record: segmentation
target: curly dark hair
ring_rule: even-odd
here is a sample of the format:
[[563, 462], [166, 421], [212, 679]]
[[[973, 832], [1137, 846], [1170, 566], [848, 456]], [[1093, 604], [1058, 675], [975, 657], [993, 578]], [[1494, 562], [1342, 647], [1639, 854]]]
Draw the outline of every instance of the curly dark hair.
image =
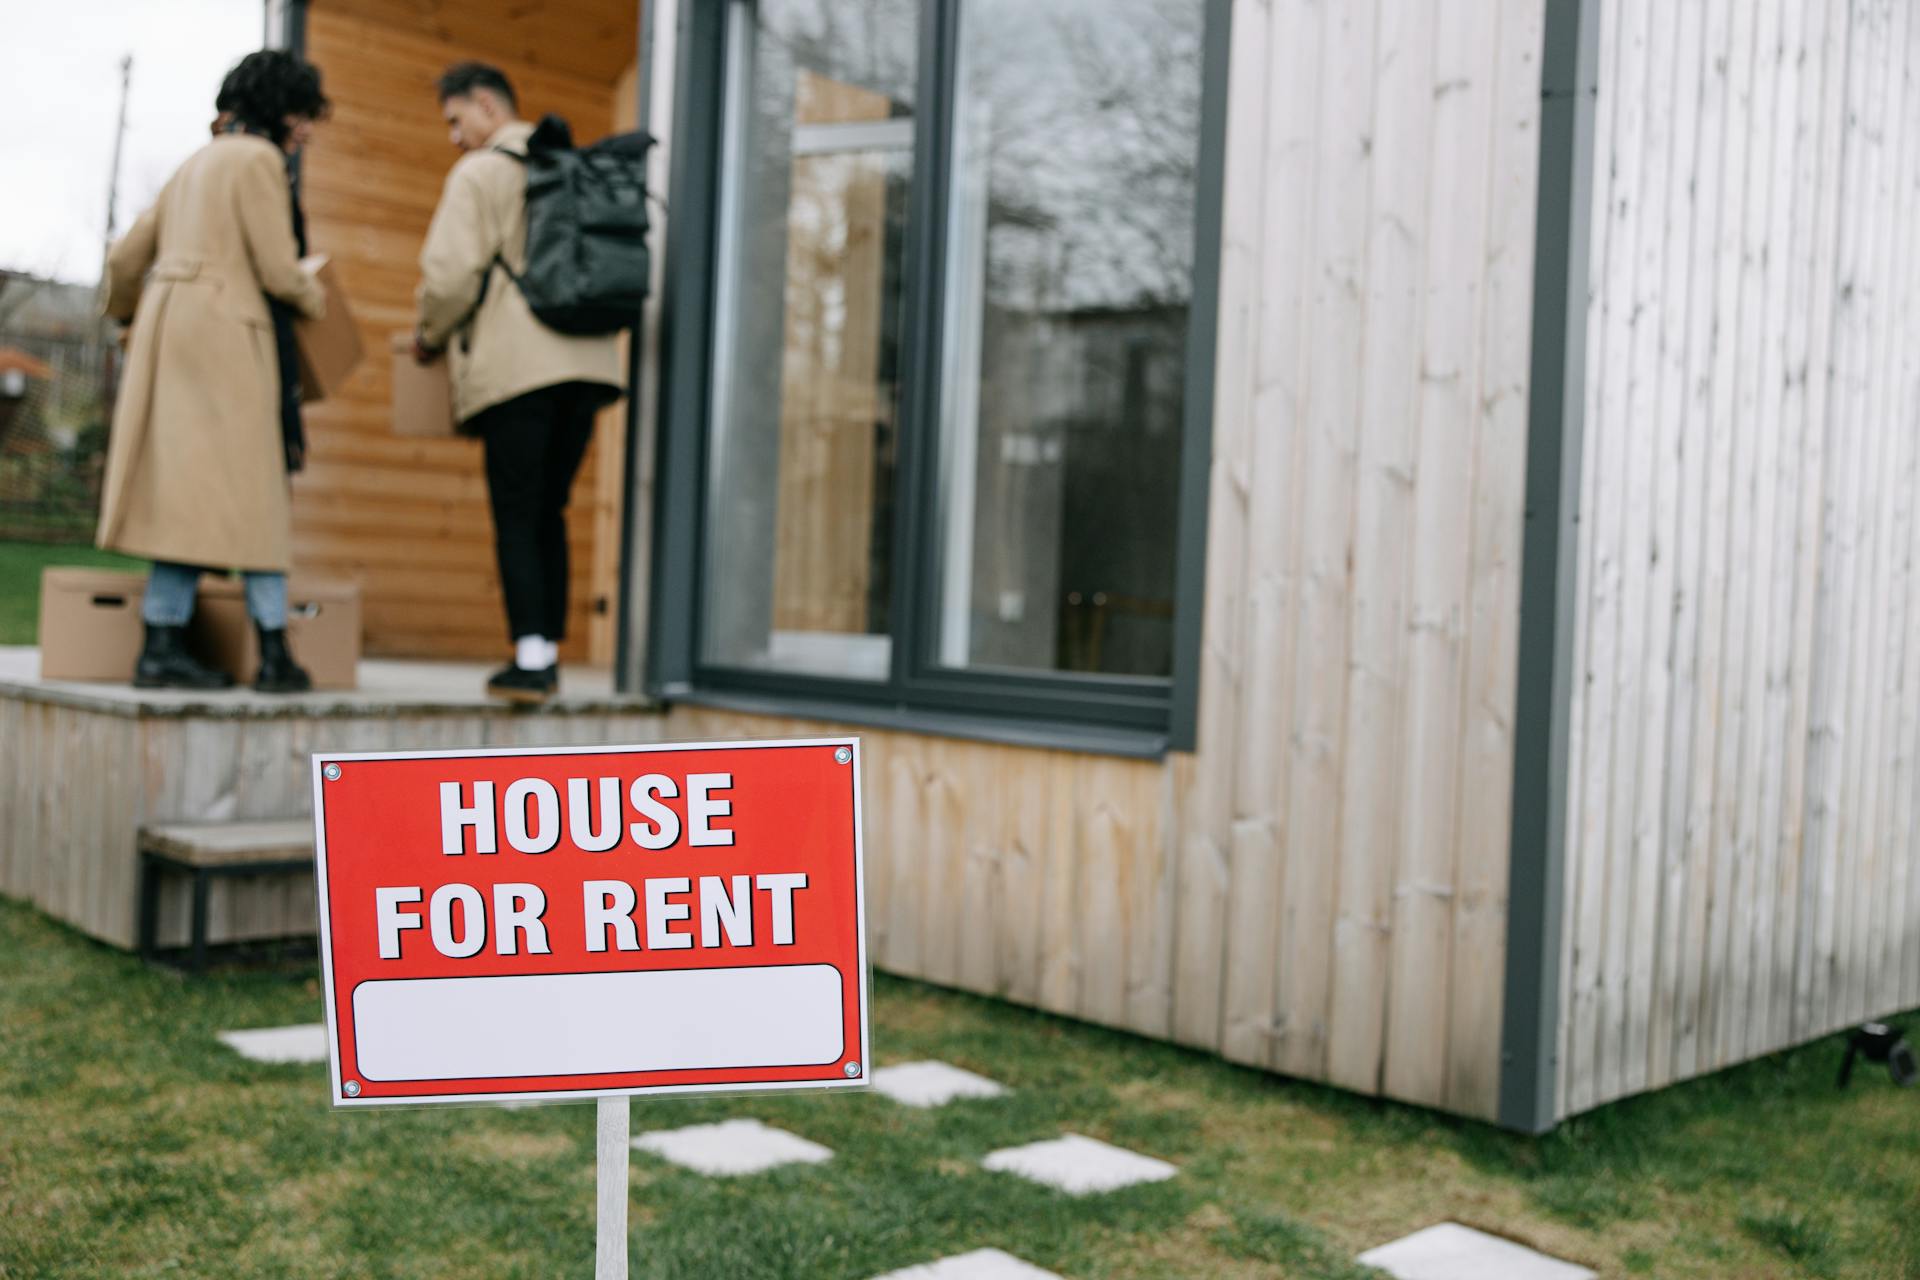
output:
[[317, 121], [326, 117], [331, 104], [323, 92], [319, 68], [285, 50], [261, 50], [245, 56], [225, 77], [216, 98], [216, 111], [232, 114], [238, 124], [270, 138], [275, 144], [283, 144], [289, 132], [286, 122], [293, 115]]

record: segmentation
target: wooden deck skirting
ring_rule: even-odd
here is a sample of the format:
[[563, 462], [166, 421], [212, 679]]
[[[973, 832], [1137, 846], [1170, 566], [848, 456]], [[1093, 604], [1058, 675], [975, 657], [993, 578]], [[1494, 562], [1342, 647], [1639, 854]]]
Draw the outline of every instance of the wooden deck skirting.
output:
[[[603, 676], [571, 675], [566, 699], [533, 715], [489, 702], [479, 690], [486, 670], [478, 665], [365, 662], [359, 692], [279, 698], [238, 691], [212, 695], [141, 692], [124, 686], [41, 683], [34, 650], [0, 649], [0, 892], [21, 898], [100, 940], [131, 949], [137, 936], [138, 829], [145, 824], [282, 819], [310, 814], [309, 755], [318, 750], [398, 750], [488, 746], [582, 745], [659, 740], [663, 717], [648, 702], [611, 695]], [[220, 943], [312, 931], [315, 910], [311, 882], [280, 876], [225, 879], [214, 886], [209, 906], [209, 941]], [[188, 886], [176, 877], [162, 889], [158, 942], [163, 948], [187, 941]]]
[[[146, 824], [288, 818], [310, 812], [309, 754], [315, 751], [638, 743], [682, 739], [790, 737], [852, 731], [863, 739], [869, 953], [877, 968], [1220, 1052], [1222, 1024], [1181, 1026], [1182, 1014], [1199, 995], [1181, 974], [1178, 894], [1197, 779], [1192, 755], [1145, 761], [677, 705], [667, 712], [576, 680], [566, 702], [529, 714], [490, 705], [476, 693], [483, 667], [363, 662], [361, 692], [282, 700], [237, 693], [212, 696], [139, 694], [125, 687], [39, 684], [31, 678], [30, 651], [0, 650], [0, 738], [10, 759], [0, 774], [0, 888], [109, 943], [132, 948], [136, 932], [138, 828]], [[281, 876], [224, 880], [211, 888], [208, 937], [214, 943], [280, 936], [314, 927], [311, 882]], [[160, 903], [160, 946], [186, 942], [189, 899], [185, 878], [174, 877]], [[1257, 1040], [1261, 1054], [1228, 1054], [1273, 1069], [1266, 1048], [1316, 1031], [1275, 1026]], [[1213, 952], [1231, 966], [1226, 934], [1184, 936], [1190, 956]]]

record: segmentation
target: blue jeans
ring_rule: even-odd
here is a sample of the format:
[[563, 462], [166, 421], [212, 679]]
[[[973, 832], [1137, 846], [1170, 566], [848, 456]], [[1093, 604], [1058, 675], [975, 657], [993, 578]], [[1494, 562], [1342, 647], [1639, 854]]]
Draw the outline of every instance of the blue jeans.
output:
[[[201, 568], [171, 562], [157, 561], [152, 565], [143, 604], [143, 618], [148, 624], [156, 626], [185, 626], [193, 612]], [[287, 591], [286, 574], [275, 571], [244, 571], [243, 578], [248, 612], [259, 626], [268, 630], [284, 629], [287, 617]]]

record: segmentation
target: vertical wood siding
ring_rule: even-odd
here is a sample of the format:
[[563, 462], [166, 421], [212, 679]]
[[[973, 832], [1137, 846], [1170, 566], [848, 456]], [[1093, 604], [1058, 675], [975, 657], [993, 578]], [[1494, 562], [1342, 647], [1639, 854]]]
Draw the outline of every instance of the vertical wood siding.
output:
[[1706, 0], [1698, 4], [1605, 0], [1602, 7], [1582, 506], [1560, 1091], [1562, 1115], [1724, 1066], [1920, 1000], [1920, 917], [1911, 778], [1920, 731], [1920, 662], [1912, 627], [1920, 301], [1908, 234], [1920, 206], [1920, 21], [1895, 0]]
[[1334, 5], [1279, 0], [1235, 6], [1200, 745], [1180, 795], [1182, 932], [1174, 990], [1177, 1033], [1237, 1060], [1478, 1116], [1494, 1113], [1501, 1005], [1543, 7], [1536, 1]]
[[[1378, 0], [1331, 6], [1300, 0], [1240, 0], [1234, 6], [1198, 750], [1154, 764], [865, 732], [871, 953], [881, 967], [1215, 1050], [1236, 1061], [1474, 1115], [1493, 1116], [1498, 1080], [1543, 12], [1542, 0]], [[811, 732], [826, 728], [680, 707], [668, 717], [669, 736]]]

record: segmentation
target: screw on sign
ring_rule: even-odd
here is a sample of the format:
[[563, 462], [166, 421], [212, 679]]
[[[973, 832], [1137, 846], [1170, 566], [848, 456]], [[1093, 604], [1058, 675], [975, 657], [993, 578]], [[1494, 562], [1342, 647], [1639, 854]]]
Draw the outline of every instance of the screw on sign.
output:
[[599, 1099], [599, 1276], [625, 1276], [628, 1095], [862, 1088], [870, 1062], [857, 739], [622, 747], [315, 755], [315, 843], [332, 1102], [350, 1108], [510, 1099]]

